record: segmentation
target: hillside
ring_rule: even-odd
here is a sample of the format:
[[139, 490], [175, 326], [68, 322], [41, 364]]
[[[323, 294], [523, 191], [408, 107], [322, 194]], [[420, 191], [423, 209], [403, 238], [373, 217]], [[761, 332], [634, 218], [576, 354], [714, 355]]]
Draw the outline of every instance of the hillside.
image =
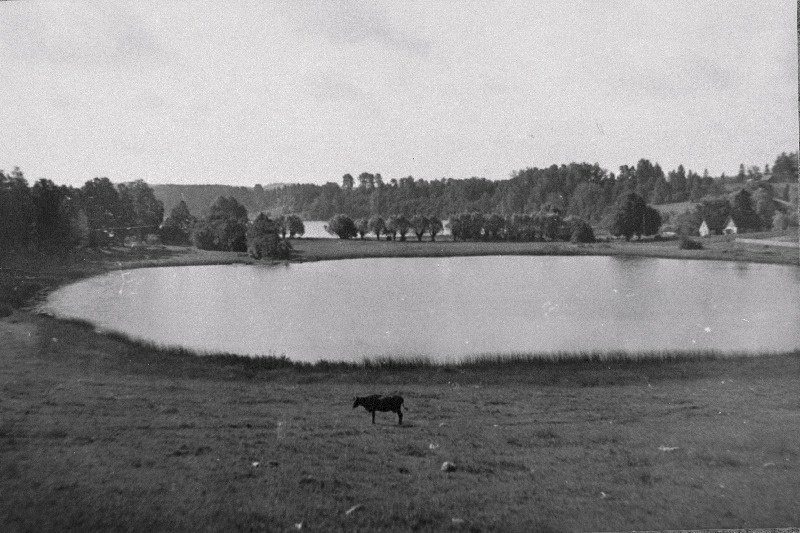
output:
[[154, 187], [156, 196], [164, 202], [167, 213], [183, 198], [193, 215], [201, 215], [218, 196], [233, 196], [251, 212], [266, 211], [274, 215], [295, 213], [308, 220], [325, 220], [341, 212], [354, 218], [381, 215], [402, 214], [409, 216], [420, 213], [445, 218], [464, 212], [496, 213], [506, 215], [556, 210], [594, 222], [600, 221], [624, 195], [634, 191], [650, 203], [678, 202], [724, 192], [719, 180], [680, 169], [666, 173], [657, 165], [643, 158], [635, 167], [622, 166], [617, 174], [590, 163], [573, 163], [542, 168], [528, 168], [516, 171], [507, 180], [491, 180], [483, 178], [424, 180], [412, 176], [384, 181], [380, 174], [361, 173], [355, 178], [349, 174], [343, 176], [341, 184], [330, 182], [323, 185], [309, 184], [290, 184], [266, 187], [257, 185], [253, 188], [216, 185], [166, 185]]
[[250, 187], [222, 185], [179, 185], [175, 184], [151, 185], [156, 197], [163, 202], [167, 215], [181, 200], [185, 201], [191, 213], [197, 216], [202, 215], [219, 196], [233, 196], [247, 208], [249, 212], [259, 211], [263, 208], [260, 200], [264, 191], [277, 189], [287, 184], [277, 183], [262, 186]]
[[[704, 198], [723, 197], [744, 188], [753, 189], [762, 182], [757, 180], [735, 181], [699, 175], [680, 166], [677, 170], [665, 173], [658, 165], [642, 158], [635, 167], [621, 166], [618, 175], [594, 164], [580, 163], [542, 168], [529, 168], [513, 172], [508, 180], [491, 180], [483, 178], [424, 180], [410, 176], [399, 179], [384, 180], [380, 174], [361, 173], [356, 178], [346, 173], [341, 183], [311, 184], [277, 184], [249, 187], [221, 185], [153, 185], [155, 196], [163, 202], [167, 214], [183, 198], [192, 214], [200, 217], [219, 196], [232, 196], [246, 207], [251, 216], [263, 211], [272, 215], [297, 214], [307, 220], [326, 220], [341, 212], [355, 218], [377, 215], [385, 217], [394, 214], [436, 216], [443, 219], [467, 212], [495, 213], [508, 216], [517, 213], [534, 213], [555, 210], [596, 223], [614, 211], [619, 199], [631, 192], [637, 192], [648, 204], [657, 205], [662, 213], [672, 216], [681, 214]], [[797, 188], [792, 184], [774, 180], [769, 183], [778, 199], [788, 200]]]

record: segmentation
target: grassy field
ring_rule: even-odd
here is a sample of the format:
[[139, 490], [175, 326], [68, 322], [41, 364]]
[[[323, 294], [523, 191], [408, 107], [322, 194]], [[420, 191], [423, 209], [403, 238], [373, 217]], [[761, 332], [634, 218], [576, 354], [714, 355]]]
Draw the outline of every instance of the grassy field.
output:
[[[168, 248], [98, 252], [61, 260], [5, 260], [0, 275], [0, 303], [8, 310], [0, 325], [0, 523], [2, 531], [89, 530], [171, 531], [222, 530], [407, 530], [528, 531], [783, 527], [800, 524], [800, 397], [797, 393], [800, 353], [750, 357], [697, 357], [650, 361], [504, 362], [442, 367], [425, 365], [360, 367], [343, 365], [302, 366], [224, 356], [201, 358], [179, 351], [164, 351], [93, 331], [86, 325], [56, 321], [18, 308], [53, 286], [113, 268], [248, 261], [245, 257]], [[683, 257], [675, 243], [612, 243], [587, 246], [517, 245], [506, 243], [371, 243], [310, 240], [295, 243], [302, 260], [388, 255], [482, 255], [498, 253], [610, 253]], [[720, 239], [686, 257], [767, 261], [797, 264], [797, 255], [768, 254]], [[351, 410], [353, 395], [402, 393], [408, 408], [401, 427], [391, 413], [379, 413], [374, 426], [364, 409]], [[446, 460], [456, 465], [452, 473], [440, 470]]]
[[[611, 241], [586, 244], [535, 242], [454, 242], [447, 240], [434, 242], [410, 240], [406, 242], [377, 241], [373, 240], [305, 239], [292, 241], [300, 259], [307, 261], [375, 257], [426, 257], [488, 255], [615, 255], [688, 259], [722, 260], [790, 264], [800, 264], [800, 252], [787, 249], [769, 249], [764, 247], [737, 244], [732, 236], [714, 236], [706, 238], [694, 238], [703, 243], [703, 250], [679, 250], [677, 240], [644, 240], [640, 242]], [[797, 239], [797, 229], [783, 234]], [[745, 235], [750, 238], [757, 238], [762, 234], [754, 233]], [[772, 232], [764, 235], [774, 237], [778, 233]]]

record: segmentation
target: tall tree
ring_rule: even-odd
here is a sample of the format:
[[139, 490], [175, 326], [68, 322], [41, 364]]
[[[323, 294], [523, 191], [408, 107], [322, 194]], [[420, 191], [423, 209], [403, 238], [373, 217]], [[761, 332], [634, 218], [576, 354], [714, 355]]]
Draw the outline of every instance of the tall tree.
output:
[[779, 182], [797, 182], [798, 176], [798, 157], [797, 152], [786, 154], [785, 152], [777, 157], [772, 167], [772, 180]]
[[599, 221], [601, 218], [606, 206], [602, 186], [594, 182], [583, 182], [577, 186], [570, 200], [567, 213], [592, 221]]
[[354, 180], [352, 175], [348, 173], [343, 176], [342, 181], [342, 187], [345, 191], [349, 191], [353, 189], [354, 185]]
[[244, 224], [248, 223], [248, 216], [247, 209], [233, 196], [227, 197], [219, 196], [209, 208], [209, 213], [207, 217], [210, 220], [232, 220]]
[[770, 229], [772, 225], [772, 221], [775, 214], [775, 207], [772, 187], [768, 184], [764, 183], [753, 193], [754, 208], [760, 219], [760, 226], [766, 229]]
[[385, 223], [382, 217], [375, 215], [370, 218], [368, 223], [370, 231], [375, 234], [377, 240], [380, 240], [381, 233], [383, 233], [385, 229]]
[[421, 242], [424, 234], [428, 230], [429, 224], [427, 217], [418, 214], [413, 216], [410, 220], [410, 224], [414, 232], [417, 237], [419, 242]]
[[494, 213], [485, 218], [483, 227], [486, 237], [490, 240], [499, 240], [499, 239], [505, 228], [505, 219], [498, 214]]
[[119, 184], [118, 188], [122, 214], [120, 222], [124, 225], [132, 227], [141, 240], [142, 235], [156, 232], [163, 221], [164, 209], [163, 203], [155, 197], [154, 193], [150, 186], [142, 180], [137, 180], [132, 182]]
[[687, 190], [687, 182], [685, 170], [683, 165], [679, 165], [678, 169], [669, 173], [668, 178], [670, 188], [672, 192], [672, 202], [682, 202], [688, 199], [690, 191]]
[[196, 247], [203, 249], [243, 252], [247, 251], [247, 240], [246, 235], [248, 224], [247, 209], [233, 197], [219, 197], [209, 209], [209, 215], [196, 223], [193, 232], [192, 239]]
[[11, 173], [7, 175], [0, 171], [0, 251], [9, 251], [27, 246], [32, 240], [35, 230], [35, 212], [30, 190], [21, 170], [17, 167]]
[[70, 246], [70, 222], [67, 212], [64, 208], [64, 204], [73, 196], [77, 196], [77, 191], [71, 191], [68, 187], [55, 185], [52, 181], [40, 178], [31, 189], [31, 197], [35, 210], [35, 233], [37, 242], [47, 248], [61, 248]]
[[171, 245], [185, 245], [191, 242], [191, 234], [196, 218], [191, 214], [185, 201], [181, 200], [172, 210], [160, 229], [160, 236], [163, 243]]
[[643, 215], [642, 230], [643, 235], [648, 236], [654, 235], [658, 233], [662, 224], [662, 217], [660, 212], [656, 209], [648, 205], [646, 207]]
[[364, 190], [369, 191], [373, 190], [375, 187], [375, 176], [372, 174], [366, 172], [362, 172], [358, 177], [359, 187]]
[[93, 179], [86, 182], [80, 191], [81, 201], [87, 216], [90, 233], [90, 245], [102, 245], [121, 241], [124, 212], [124, 208], [117, 189], [107, 177]]
[[640, 238], [644, 231], [644, 220], [646, 204], [643, 198], [635, 193], [629, 193], [618, 201], [617, 207], [610, 230], [613, 236], [622, 236], [629, 241], [635, 234]]
[[258, 260], [267, 257], [273, 259], [289, 259], [291, 256], [292, 248], [289, 242], [280, 238], [279, 233], [280, 229], [279, 225], [275, 220], [271, 220], [266, 214], [260, 213], [248, 228], [246, 233], [248, 246], [247, 250], [250, 255]]
[[732, 216], [740, 232], [757, 231], [761, 229], [761, 219], [755, 211], [751, 193], [745, 189], [741, 189], [741, 191], [735, 195], [732, 210]]
[[294, 239], [296, 235], [297, 236], [303, 236], [305, 232], [305, 227], [303, 221], [297, 214], [292, 214], [287, 216], [287, 223], [289, 234], [290, 239]]
[[392, 215], [386, 220], [385, 227], [385, 231], [387, 235], [391, 236], [391, 240], [395, 240], [395, 236], [399, 236], [400, 241], [406, 241], [406, 235], [410, 228], [410, 222], [404, 215]]
[[369, 221], [366, 217], [361, 217], [354, 222], [357, 233], [361, 240], [364, 240], [365, 235], [370, 232], [369, 225]]
[[443, 231], [443, 223], [439, 218], [431, 215], [428, 219], [428, 230], [431, 238], [431, 242], [434, 242], [436, 235]]

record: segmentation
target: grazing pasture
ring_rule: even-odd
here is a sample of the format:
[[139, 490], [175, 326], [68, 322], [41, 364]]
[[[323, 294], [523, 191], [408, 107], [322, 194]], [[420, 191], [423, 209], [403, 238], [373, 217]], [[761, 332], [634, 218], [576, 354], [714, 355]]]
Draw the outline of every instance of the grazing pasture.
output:
[[361, 406], [371, 414], [372, 418], [372, 423], [375, 424], [375, 418], [376, 412], [390, 412], [398, 414], [398, 424], [402, 425], [403, 416], [402, 411], [404, 401], [402, 397], [396, 395], [392, 396], [371, 395], [364, 397], [355, 397], [353, 407], [354, 408]]
[[[800, 372], [800, 354], [746, 359], [654, 363], [512, 364], [483, 368], [425, 368], [393, 370], [356, 368], [258, 370], [237, 359], [203, 360], [176, 353], [161, 353], [44, 318], [18, 320], [16, 313], [2, 322], [0, 457], [0, 521], [6, 530], [110, 530], [170, 530], [291, 529], [300, 522], [308, 530], [438, 530], [454, 527], [483, 530], [609, 530], [706, 527], [779, 527], [800, 522], [796, 500], [800, 486], [797, 377]], [[351, 409], [353, 393], [364, 389], [402, 394], [413, 408], [402, 426], [385, 417], [366, 424], [363, 411]], [[439, 469], [445, 460], [456, 465], [452, 473]]]
[[[71, 270], [55, 265], [15, 265], [0, 272], [0, 285], [11, 312], [0, 320], [0, 519], [2, 530], [298, 530], [324, 531], [339, 530], [599, 530], [784, 527], [800, 523], [796, 497], [800, 490], [799, 397], [800, 353], [748, 358], [678, 357], [647, 361], [628, 359], [562, 361], [481, 360], [454, 366], [382, 362], [369, 365], [296, 365], [286, 361], [214, 356], [201, 359], [181, 350], [162, 350], [20, 310], [17, 303], [34, 298], [37, 290], [113, 267], [184, 262], [219, 262], [222, 257], [164, 249], [147, 251], [120, 251], [76, 262]], [[353, 397], [366, 391], [404, 397], [410, 409], [401, 426], [388, 416], [366, 424], [363, 411], [352, 409]], [[451, 472], [440, 469], [445, 461], [455, 466]]]

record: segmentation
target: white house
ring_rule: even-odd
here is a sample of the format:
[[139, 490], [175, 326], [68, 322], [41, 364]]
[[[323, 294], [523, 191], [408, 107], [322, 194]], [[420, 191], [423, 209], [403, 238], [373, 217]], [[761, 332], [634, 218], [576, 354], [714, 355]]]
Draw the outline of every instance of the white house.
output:
[[710, 234], [710, 230], [705, 219], [703, 219], [702, 223], [698, 231], [699, 231], [699, 235], [702, 237], [706, 237]]
[[723, 231], [725, 235], [735, 234], [739, 233], [738, 232], [738, 228], [732, 217], [729, 217], [728, 221]]

